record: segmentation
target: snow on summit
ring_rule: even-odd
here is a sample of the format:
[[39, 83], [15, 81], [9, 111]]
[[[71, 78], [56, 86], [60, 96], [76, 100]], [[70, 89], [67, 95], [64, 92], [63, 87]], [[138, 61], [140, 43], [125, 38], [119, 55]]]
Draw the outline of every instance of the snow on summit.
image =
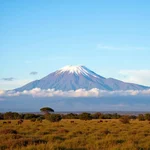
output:
[[66, 72], [80, 74], [82, 71], [83, 73], [84, 68], [83, 70], [82, 66], [75, 66], [70, 65], [66, 66], [60, 69], [60, 72]]
[[93, 76], [97, 78], [100, 77], [98, 75], [84, 66], [75, 66], [69, 65], [67, 66], [66, 66], [62, 68], [59, 70], [58, 69], [58, 74], [66, 72], [70, 73], [74, 73], [78, 75], [83, 74], [81, 75], [88, 76]]

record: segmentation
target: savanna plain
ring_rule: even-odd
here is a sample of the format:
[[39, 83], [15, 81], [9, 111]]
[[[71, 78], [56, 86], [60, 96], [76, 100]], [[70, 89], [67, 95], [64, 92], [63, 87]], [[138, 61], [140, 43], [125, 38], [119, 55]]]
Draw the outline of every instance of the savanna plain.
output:
[[140, 121], [137, 117], [136, 119], [132, 119], [128, 122], [123, 122], [119, 119], [92, 119], [88, 120], [74, 119], [63, 119], [63, 117], [60, 121], [56, 122], [52, 122], [46, 119], [39, 120], [35, 119], [24, 119], [21, 123], [17, 122], [21, 120], [17, 119], [13, 120], [0, 120], [0, 150], [150, 150], [150, 124], [148, 120]]

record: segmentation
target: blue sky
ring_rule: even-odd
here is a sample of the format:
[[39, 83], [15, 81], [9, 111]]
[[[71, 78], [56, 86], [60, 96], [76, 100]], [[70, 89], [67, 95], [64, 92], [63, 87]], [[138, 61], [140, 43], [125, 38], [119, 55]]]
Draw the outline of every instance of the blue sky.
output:
[[[74, 1], [66, 0], [26, 0], [22, 1], [18, 0], [10, 1], [12, 0], [1, 0], [0, 3], [0, 64], [1, 71], [0, 76], [0, 89], [12, 89], [25, 84], [32, 80], [39, 79], [48, 74], [66, 65], [84, 65], [101, 75], [107, 77], [112, 77], [129, 82], [133, 82], [150, 86], [150, 47], [150, 1], [146, 0], [128, 0], [124, 1], [116, 0], [110, 1], [112, 0], [78, 0]], [[38, 72], [34, 74], [30, 72]]]

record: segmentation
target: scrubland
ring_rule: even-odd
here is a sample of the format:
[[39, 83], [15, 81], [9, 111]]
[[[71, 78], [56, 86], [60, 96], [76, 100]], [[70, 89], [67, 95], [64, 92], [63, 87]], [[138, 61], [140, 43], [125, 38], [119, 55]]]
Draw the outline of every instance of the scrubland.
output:
[[150, 125], [149, 121], [130, 120], [130, 123], [124, 124], [117, 119], [100, 119], [95, 119], [84, 121], [86, 120], [72, 119], [63, 119], [58, 122], [51, 122], [44, 119], [42, 122], [38, 121], [25, 120], [22, 124], [17, 125], [17, 120], [8, 120], [12, 122], [10, 123], [3, 123], [6, 120], [0, 120], [0, 150], [150, 150]]

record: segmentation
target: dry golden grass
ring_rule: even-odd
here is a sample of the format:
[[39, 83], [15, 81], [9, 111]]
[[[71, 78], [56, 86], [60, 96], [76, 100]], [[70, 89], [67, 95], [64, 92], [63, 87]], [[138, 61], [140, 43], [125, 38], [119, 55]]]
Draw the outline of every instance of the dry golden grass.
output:
[[3, 124], [2, 119], [0, 122], [0, 150], [150, 150], [150, 125], [148, 121], [142, 121], [134, 120], [127, 124], [123, 124], [118, 120], [113, 119], [107, 120], [103, 120], [103, 122], [98, 122], [99, 120], [82, 121], [77, 119], [72, 124], [70, 120], [64, 119], [57, 123], [52, 123], [46, 120], [41, 123], [37, 121], [32, 123], [30, 120], [25, 120], [22, 125], [17, 125], [17, 120], [11, 121], [11, 124]]

